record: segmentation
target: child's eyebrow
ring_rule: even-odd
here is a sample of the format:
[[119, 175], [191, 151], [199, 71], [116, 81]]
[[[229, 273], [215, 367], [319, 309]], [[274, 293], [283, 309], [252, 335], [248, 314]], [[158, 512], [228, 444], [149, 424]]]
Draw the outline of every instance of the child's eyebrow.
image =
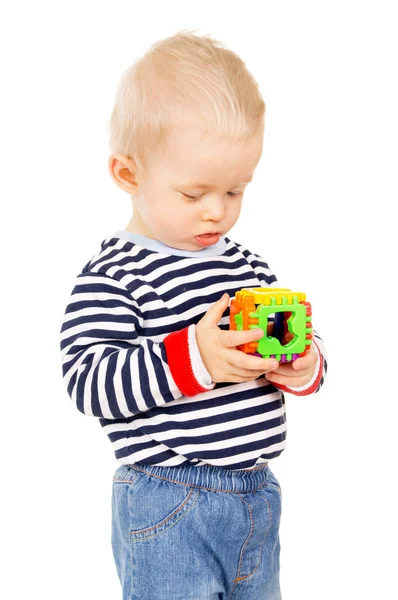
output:
[[[177, 187], [184, 187], [186, 188], [191, 187], [210, 188], [213, 186], [204, 183], [194, 182], [190, 184], [181, 184]], [[254, 176], [250, 176], [247, 180], [233, 186], [231, 187], [235, 187], [239, 185], [246, 184], [252, 181], [253, 177]]]

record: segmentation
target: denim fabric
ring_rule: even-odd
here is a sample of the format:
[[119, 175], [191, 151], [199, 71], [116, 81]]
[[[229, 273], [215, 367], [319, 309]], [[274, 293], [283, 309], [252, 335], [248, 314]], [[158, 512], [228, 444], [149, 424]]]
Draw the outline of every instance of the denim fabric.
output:
[[279, 483], [267, 464], [251, 470], [228, 470], [208, 465], [198, 466], [165, 467], [134, 464], [120, 466], [114, 474], [112, 500], [112, 545], [114, 557], [123, 592], [123, 600], [280, 600], [279, 572], [281, 495]]

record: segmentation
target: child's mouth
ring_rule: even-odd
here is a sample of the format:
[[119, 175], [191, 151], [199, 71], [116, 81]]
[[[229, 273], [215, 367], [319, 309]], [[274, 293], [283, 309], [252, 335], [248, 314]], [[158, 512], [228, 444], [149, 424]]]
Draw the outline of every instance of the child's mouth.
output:
[[217, 234], [206, 234], [198, 236], [195, 237], [196, 241], [201, 245], [206, 246], [214, 245], [218, 242], [220, 237], [220, 233], [215, 233]]

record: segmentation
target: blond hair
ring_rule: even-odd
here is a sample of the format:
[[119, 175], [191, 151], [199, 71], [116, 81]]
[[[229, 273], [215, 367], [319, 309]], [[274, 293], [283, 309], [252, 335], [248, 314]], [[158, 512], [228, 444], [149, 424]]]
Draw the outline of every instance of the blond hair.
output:
[[110, 139], [109, 144], [111, 153], [120, 153], [134, 160], [142, 171], [146, 174], [146, 157], [150, 151], [161, 146], [173, 129], [181, 126], [197, 128], [220, 139], [235, 142], [248, 140], [263, 125], [265, 104], [256, 82], [240, 58], [220, 42], [207, 36], [197, 36], [191, 31], [183, 30], [167, 38], [154, 43], [141, 58], [123, 72], [116, 95], [115, 102], [109, 123]]

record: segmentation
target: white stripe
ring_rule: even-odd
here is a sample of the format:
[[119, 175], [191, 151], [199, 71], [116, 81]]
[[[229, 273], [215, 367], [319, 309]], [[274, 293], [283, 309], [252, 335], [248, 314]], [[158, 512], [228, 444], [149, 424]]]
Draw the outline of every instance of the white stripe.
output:
[[84, 394], [83, 401], [84, 399], [83, 409], [85, 415], [93, 416], [91, 400], [91, 389], [93, 377], [94, 369], [98, 362], [101, 358], [105, 347], [96, 347], [95, 350], [91, 349], [92, 361], [90, 367], [84, 387]]
[[106, 377], [106, 373], [109, 364], [110, 356], [105, 357], [99, 364], [97, 382], [97, 388], [98, 396], [101, 412], [104, 417], [110, 419], [114, 418], [109, 406], [109, 402], [106, 390], [105, 383]]
[[[132, 387], [132, 395], [135, 400], [137, 404], [138, 410], [142, 412], [147, 411], [149, 407], [147, 405], [142, 394], [140, 385], [139, 370], [138, 366], [139, 362], [138, 355], [139, 357], [139, 349], [131, 354], [130, 359], [130, 371], [133, 375], [132, 379], [131, 383]], [[133, 376], [136, 374], [136, 377]]]
[[165, 405], [165, 400], [161, 394], [158, 386], [156, 374], [153, 363], [151, 358], [149, 349], [148, 344], [148, 340], [144, 339], [146, 340], [142, 340], [141, 345], [143, 348], [143, 355], [149, 381], [149, 386], [153, 397], [157, 406]]
[[[113, 382], [116, 399], [117, 404], [122, 414], [128, 414], [128, 408], [125, 396], [123, 389], [122, 378], [122, 368], [125, 362], [126, 358], [126, 352], [119, 352], [118, 354], [115, 373], [114, 372]], [[126, 427], [122, 425], [122, 429], [126, 430]], [[118, 429], [120, 426], [118, 423]]]
[[[88, 317], [92, 315], [125, 315], [131, 318], [132, 314], [132, 311], [123, 306], [119, 306], [110, 308], [104, 307], [90, 307], [84, 308], [79, 310], [65, 315], [64, 324], [71, 320], [78, 318]], [[91, 326], [95, 325], [96, 321], [92, 321], [86, 324]], [[117, 297], [120, 299], [120, 296]]]

